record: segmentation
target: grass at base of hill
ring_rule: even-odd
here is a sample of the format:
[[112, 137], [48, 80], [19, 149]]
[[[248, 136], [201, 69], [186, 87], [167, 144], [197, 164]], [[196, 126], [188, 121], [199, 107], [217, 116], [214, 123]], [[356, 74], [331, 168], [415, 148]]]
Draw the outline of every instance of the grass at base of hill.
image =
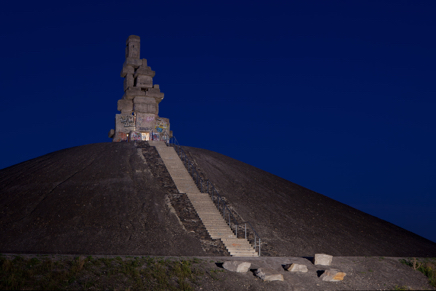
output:
[[430, 285], [434, 287], [436, 287], [436, 258], [430, 258], [422, 259], [410, 258], [408, 259], [401, 259], [400, 262], [406, 265], [411, 267], [415, 270], [417, 270], [424, 274], [429, 280]]
[[198, 285], [197, 278], [205, 273], [201, 266], [199, 259], [167, 259], [151, 257], [128, 257], [104, 258], [63, 256], [54, 258], [48, 256], [41, 255], [31, 258], [25, 258], [21, 256], [10, 257], [0, 256], [0, 289], [14, 290], [21, 289], [61, 290], [83, 289], [128, 290], [132, 289], [139, 290], [193, 290]]

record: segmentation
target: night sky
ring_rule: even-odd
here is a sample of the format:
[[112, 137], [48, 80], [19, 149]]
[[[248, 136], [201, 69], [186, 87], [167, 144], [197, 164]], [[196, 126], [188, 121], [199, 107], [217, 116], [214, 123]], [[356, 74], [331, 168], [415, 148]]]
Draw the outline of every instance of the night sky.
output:
[[0, 169], [58, 150], [92, 143], [109, 142], [108, 133], [114, 126], [117, 102], [123, 95], [123, 79], [120, 74], [124, 59], [125, 41], [129, 35], [141, 36], [141, 56], [156, 73], [154, 80], [166, 97], [160, 104], [159, 115], [170, 119], [173, 132], [181, 144], [219, 152], [267, 171], [409, 230], [436, 242], [436, 153], [435, 115], [436, 103], [436, 1], [404, 0], [340, 1], [104, 1], [10, 1], [2, 3], [0, 11], [1, 112], [2, 120]]

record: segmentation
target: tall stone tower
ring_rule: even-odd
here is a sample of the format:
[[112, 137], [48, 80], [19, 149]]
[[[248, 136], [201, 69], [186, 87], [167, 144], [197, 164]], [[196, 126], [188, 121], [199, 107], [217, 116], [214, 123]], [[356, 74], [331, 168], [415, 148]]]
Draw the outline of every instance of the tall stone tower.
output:
[[147, 64], [147, 59], [140, 59], [140, 36], [130, 35], [126, 43], [125, 60], [120, 76], [124, 78], [124, 95], [118, 102], [117, 110], [122, 113], [116, 114], [115, 121], [115, 130], [110, 131], [109, 136], [115, 142], [141, 140], [157, 140], [168, 141], [171, 133], [169, 119], [158, 117], [159, 105], [165, 95], [160, 92], [158, 84], [153, 85], [153, 78], [155, 74]]

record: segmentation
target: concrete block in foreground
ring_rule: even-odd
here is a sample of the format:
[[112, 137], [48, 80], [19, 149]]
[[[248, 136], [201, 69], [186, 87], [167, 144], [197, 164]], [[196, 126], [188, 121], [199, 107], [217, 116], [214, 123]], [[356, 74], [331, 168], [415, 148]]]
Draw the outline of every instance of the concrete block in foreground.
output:
[[240, 272], [244, 273], [248, 271], [251, 265], [252, 264], [248, 262], [234, 261], [227, 261], [223, 263], [223, 268], [229, 271], [236, 272]]
[[269, 269], [260, 268], [255, 271], [255, 275], [264, 281], [284, 281], [283, 275], [281, 274], [276, 271]]
[[325, 254], [315, 254], [314, 261], [314, 265], [324, 265], [328, 266], [331, 265], [333, 257], [333, 256]]
[[342, 281], [346, 275], [346, 273], [340, 271], [335, 269], [330, 269], [332, 270], [327, 270], [319, 277], [323, 280], [321, 281], [326, 281], [333, 282]]
[[308, 269], [306, 265], [298, 264], [292, 263], [294, 264], [285, 265], [285, 269], [288, 271], [293, 272], [304, 272], [304, 273], [308, 272]]

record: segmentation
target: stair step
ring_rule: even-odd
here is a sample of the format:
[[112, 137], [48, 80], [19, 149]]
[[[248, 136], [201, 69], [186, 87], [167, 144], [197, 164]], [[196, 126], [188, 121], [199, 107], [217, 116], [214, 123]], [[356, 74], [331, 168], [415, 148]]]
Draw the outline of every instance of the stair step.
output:
[[235, 247], [230, 246], [226, 246], [227, 249], [229, 250], [240, 251], [255, 252], [254, 248], [250, 247], [252, 246]]
[[232, 256], [247, 257], [254, 257], [258, 256], [250, 244], [246, 239], [238, 239], [233, 232], [220, 213], [211, 197], [208, 193], [201, 193], [194, 181], [190, 175], [174, 149], [171, 147], [167, 147], [166, 143], [162, 141], [149, 141], [150, 145], [155, 147], [163, 161], [179, 192], [187, 195], [210, 236], [214, 239], [221, 239], [225, 246]]
[[237, 250], [233, 250], [231, 249], [229, 250], [228, 250], [232, 255], [237, 254], [257, 254], [257, 252], [253, 251], [255, 250], [249, 251]]

